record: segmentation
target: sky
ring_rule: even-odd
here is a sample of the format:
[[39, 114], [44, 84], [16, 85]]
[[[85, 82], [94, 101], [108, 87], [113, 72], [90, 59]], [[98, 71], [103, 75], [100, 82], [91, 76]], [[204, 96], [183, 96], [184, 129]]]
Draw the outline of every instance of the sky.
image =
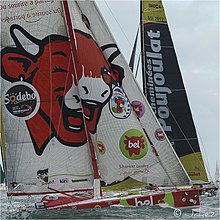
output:
[[[209, 0], [205, 1], [193, 0], [164, 0], [163, 3], [179, 64], [186, 89], [195, 125], [198, 133], [201, 149], [205, 163], [211, 176], [214, 176], [217, 160], [219, 160], [219, 80], [219, 31], [220, 23], [219, 10], [220, 4], [218, 0]], [[125, 0], [121, 1], [113, 0], [109, 1], [99, 0], [97, 3], [124, 57], [129, 61], [132, 48], [139, 22], [139, 0]], [[139, 74], [138, 81], [141, 86], [141, 74]]]

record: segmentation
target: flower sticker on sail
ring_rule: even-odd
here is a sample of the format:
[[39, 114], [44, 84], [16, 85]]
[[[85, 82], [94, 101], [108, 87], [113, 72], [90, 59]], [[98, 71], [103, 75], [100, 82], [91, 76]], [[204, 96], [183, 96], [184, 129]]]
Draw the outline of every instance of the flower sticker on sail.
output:
[[130, 129], [123, 134], [120, 140], [120, 149], [123, 155], [127, 158], [133, 160], [137, 160], [142, 158], [147, 154], [148, 150], [148, 144], [144, 134], [140, 131], [135, 129]]

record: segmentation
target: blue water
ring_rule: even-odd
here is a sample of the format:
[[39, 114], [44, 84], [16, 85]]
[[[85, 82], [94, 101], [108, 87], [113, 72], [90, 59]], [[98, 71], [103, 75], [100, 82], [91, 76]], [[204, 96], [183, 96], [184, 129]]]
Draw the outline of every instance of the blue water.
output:
[[17, 207], [26, 204], [28, 201], [26, 197], [21, 198], [17, 197], [13, 198], [12, 201], [13, 206], [10, 204], [5, 192], [0, 192], [1, 198], [1, 204], [0, 208], [1, 214], [1, 219], [153, 219], [204, 219], [220, 219], [219, 198], [219, 193], [217, 197], [201, 197], [201, 208], [189, 208], [180, 210], [166, 207], [161, 207], [157, 206], [151, 207], [121, 207], [112, 207], [104, 209], [73, 210], [51, 211], [40, 211], [33, 213], [22, 212], [18, 212]]

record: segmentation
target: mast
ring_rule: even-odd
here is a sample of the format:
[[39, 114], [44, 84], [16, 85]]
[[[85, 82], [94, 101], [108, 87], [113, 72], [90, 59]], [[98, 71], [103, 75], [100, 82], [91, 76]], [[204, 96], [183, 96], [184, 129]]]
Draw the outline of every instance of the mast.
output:
[[168, 26], [163, 6], [161, 1], [141, 0], [141, 14], [140, 18], [141, 28], [142, 64], [143, 84], [143, 91], [149, 102], [151, 107], [159, 121], [181, 161], [184, 167], [192, 180], [196, 181], [203, 181], [207, 182], [208, 180], [203, 160], [191, 112], [177, 59]]
[[136, 53], [137, 44], [138, 38], [139, 28], [138, 28], [134, 44], [132, 51], [131, 58], [130, 56], [129, 66], [132, 72], [133, 72], [134, 66], [135, 57]]
[[[86, 123], [84, 119], [84, 124], [89, 146], [91, 159], [92, 161], [92, 165], [94, 173], [94, 196], [95, 198], [99, 198], [100, 197], [102, 193], [101, 192], [100, 179], [99, 174], [96, 157], [94, 147], [89, 130], [86, 127]], [[73, 52], [73, 56], [72, 57], [74, 65], [75, 67], [75, 61], [74, 57], [77, 57], [77, 49], [76, 40], [74, 36], [74, 31], [72, 26], [70, 14], [68, 4], [69, 3], [65, 0], [63, 0], [63, 4], [64, 8], [66, 21], [67, 25], [68, 32], [70, 37], [71, 48]], [[74, 66], [75, 70], [75, 75], [77, 79], [76, 69]], [[83, 109], [82, 110], [83, 112]]]

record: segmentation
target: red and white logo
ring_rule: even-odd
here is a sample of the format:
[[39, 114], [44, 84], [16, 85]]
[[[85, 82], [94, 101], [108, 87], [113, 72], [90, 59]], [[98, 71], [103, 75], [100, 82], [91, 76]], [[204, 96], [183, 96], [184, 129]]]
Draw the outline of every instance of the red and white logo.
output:
[[165, 139], [165, 135], [163, 130], [159, 129], [158, 128], [155, 132], [155, 136], [157, 140], [162, 141]]

